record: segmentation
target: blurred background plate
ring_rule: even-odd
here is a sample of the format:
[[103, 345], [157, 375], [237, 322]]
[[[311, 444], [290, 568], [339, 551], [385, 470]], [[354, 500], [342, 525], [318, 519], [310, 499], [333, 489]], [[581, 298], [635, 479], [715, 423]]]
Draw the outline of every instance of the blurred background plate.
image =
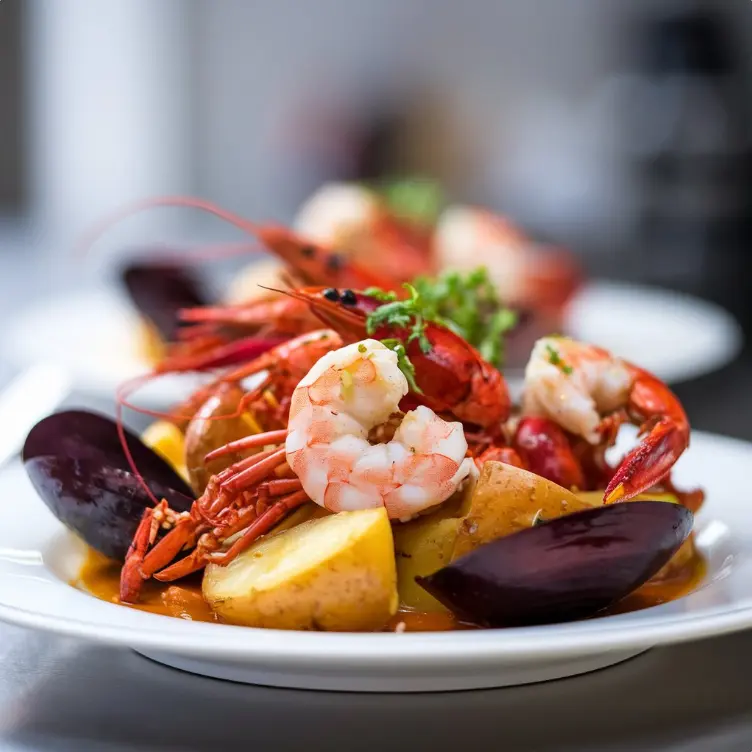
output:
[[[598, 344], [646, 368], [668, 382], [687, 380], [720, 368], [738, 355], [743, 343], [740, 327], [731, 316], [719, 307], [696, 298], [659, 289], [632, 285], [598, 282], [588, 285], [572, 304], [566, 332], [577, 338]], [[55, 363], [67, 369], [80, 390], [111, 401], [119, 384], [147, 372], [153, 366], [147, 359], [140, 320], [122, 294], [117, 289], [105, 287], [97, 290], [50, 297], [24, 310], [14, 318], [0, 344], [4, 357], [20, 368], [44, 360]], [[148, 407], [163, 407], [174, 403], [199, 383], [199, 376], [163, 377], [139, 391], [137, 402]], [[515, 370], [506, 374], [511, 390], [517, 397], [522, 385], [523, 371]]]
[[588, 286], [575, 300], [569, 312], [567, 333], [578, 339], [600, 345], [654, 373], [667, 382], [672, 383], [688, 380], [718, 369], [732, 361], [740, 352], [744, 341], [741, 328], [734, 318], [719, 306], [688, 295], [656, 288], [606, 282], [598, 282]]
[[[76, 388], [86, 393], [112, 401], [118, 386], [130, 379], [148, 373], [153, 366], [147, 359], [140, 320], [123, 295], [113, 288], [105, 287], [100, 289], [49, 297], [21, 311], [14, 319], [0, 340], [0, 350], [4, 358], [20, 369], [42, 361], [59, 365], [68, 372]], [[147, 407], [161, 407], [174, 404], [180, 395], [196, 388], [201, 377], [188, 375], [164, 377], [141, 389], [135, 401]]]

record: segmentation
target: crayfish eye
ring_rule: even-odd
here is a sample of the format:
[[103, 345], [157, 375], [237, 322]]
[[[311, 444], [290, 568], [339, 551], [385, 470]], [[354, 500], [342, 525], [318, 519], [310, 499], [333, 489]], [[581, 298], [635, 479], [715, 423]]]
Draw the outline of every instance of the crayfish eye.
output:
[[333, 288], [327, 288], [323, 293], [324, 298], [332, 302], [339, 302], [340, 298], [339, 292]]
[[354, 291], [350, 289], [345, 289], [342, 293], [341, 298], [341, 302], [345, 305], [351, 306], [356, 304], [357, 300]]
[[315, 247], [308, 245], [302, 247], [300, 253], [305, 258], [312, 258], [315, 254]]

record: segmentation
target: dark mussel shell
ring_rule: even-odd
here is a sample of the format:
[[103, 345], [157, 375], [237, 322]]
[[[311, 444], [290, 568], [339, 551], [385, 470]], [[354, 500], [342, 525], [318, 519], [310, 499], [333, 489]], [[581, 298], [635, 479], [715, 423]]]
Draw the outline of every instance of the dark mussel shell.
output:
[[140, 313], [151, 322], [165, 341], [174, 342], [180, 325], [177, 316], [178, 311], [182, 308], [190, 308], [206, 305], [210, 302], [197, 276], [193, 270], [180, 264], [163, 261], [151, 263], [131, 263], [121, 270], [122, 281], [133, 303]]
[[657, 573], [671, 558], [692, 530], [693, 513], [682, 505], [656, 501], [640, 501], [614, 504], [568, 515], [487, 543], [429, 576], [417, 579], [420, 585], [457, 615], [474, 622], [491, 626], [518, 626], [567, 621], [592, 616], [629, 594]]
[[[122, 561], [145, 509], [153, 504], [137, 477], [133, 474], [120, 442], [115, 422], [104, 416], [81, 410], [70, 410], [51, 415], [39, 422], [28, 435], [23, 450], [23, 462], [33, 485], [45, 503], [56, 517], [94, 549], [111, 558]], [[131, 433], [126, 431], [127, 444], [137, 467], [151, 490], [158, 499], [165, 498], [175, 511], [188, 511], [193, 501], [192, 491], [166, 462]]]

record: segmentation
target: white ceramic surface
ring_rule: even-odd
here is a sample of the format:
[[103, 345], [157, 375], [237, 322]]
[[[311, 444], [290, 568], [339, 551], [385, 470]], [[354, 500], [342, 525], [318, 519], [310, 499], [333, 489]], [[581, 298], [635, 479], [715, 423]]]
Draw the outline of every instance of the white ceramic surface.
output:
[[[713, 371], [733, 359], [740, 350], [742, 342], [740, 328], [730, 315], [718, 307], [694, 298], [656, 289], [598, 282], [587, 286], [572, 305], [566, 330], [574, 337], [601, 345], [651, 370], [666, 381], [675, 382]], [[112, 289], [49, 298], [14, 317], [0, 343], [0, 354], [21, 368], [42, 360], [56, 362], [70, 371], [78, 389], [110, 399], [114, 394], [116, 387], [126, 380], [150, 370], [139, 341], [138, 317], [120, 293]], [[159, 407], [171, 404], [195, 382], [185, 378], [181, 381], [166, 376], [138, 393], [138, 402], [146, 406]], [[517, 396], [521, 390], [522, 372], [517, 371], [506, 374], [512, 393]]]
[[[130, 379], [148, 372], [152, 366], [146, 359], [139, 318], [125, 297], [113, 287], [98, 290], [50, 297], [27, 308], [14, 318], [7, 331], [0, 338], [0, 354], [21, 368], [42, 361], [54, 363], [66, 369], [78, 390], [113, 400], [117, 387]], [[177, 394], [187, 393], [200, 382], [194, 377], [169, 377], [160, 378], [139, 391], [133, 400], [150, 408], [175, 404]]]
[[683, 381], [714, 371], [732, 360], [740, 351], [743, 344], [741, 328], [732, 316], [721, 307], [691, 296], [656, 288], [606, 282], [597, 282], [585, 287], [572, 304], [568, 315], [567, 332], [578, 339], [600, 345], [654, 373], [667, 382]]
[[13, 502], [0, 505], [0, 620], [125, 646], [180, 668], [229, 679], [283, 686], [368, 691], [429, 691], [517, 684], [569, 675], [612, 664], [653, 646], [702, 638], [752, 627], [752, 543], [749, 502], [744, 491], [752, 458], [752, 444], [696, 432], [690, 449], [677, 466], [677, 482], [686, 485], [703, 484], [709, 499], [697, 520], [698, 544], [708, 560], [708, 575], [701, 588], [688, 597], [643, 611], [575, 623], [528, 628], [428, 634], [338, 634], [284, 632], [184, 621], [137, 611], [96, 599], [66, 584], [78, 573], [84, 547], [59, 524], [38, 498], [18, 463], [0, 472], [0, 497]]

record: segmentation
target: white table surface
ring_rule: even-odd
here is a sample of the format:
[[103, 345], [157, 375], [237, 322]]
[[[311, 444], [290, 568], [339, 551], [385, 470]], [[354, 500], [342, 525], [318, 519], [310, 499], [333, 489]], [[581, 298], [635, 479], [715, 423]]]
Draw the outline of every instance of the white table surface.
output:
[[[752, 632], [670, 648], [657, 649], [624, 664], [582, 677], [520, 688], [430, 695], [352, 695], [247, 687], [188, 675], [157, 665], [128, 650], [114, 649], [0, 624], [0, 750], [215, 750], [338, 749], [357, 750], [468, 750], [481, 749], [528, 752], [572, 751], [752, 752]], [[716, 381], [709, 377], [681, 393], [684, 399], [697, 395], [691, 415], [697, 427], [752, 438], [749, 410], [740, 410], [738, 395], [747, 394], [752, 368], [748, 363]], [[29, 299], [60, 288], [60, 279], [38, 265], [0, 258], [0, 320]], [[0, 352], [0, 385], [13, 374], [3, 366]], [[78, 394], [70, 402], [83, 406], [88, 400]]]

